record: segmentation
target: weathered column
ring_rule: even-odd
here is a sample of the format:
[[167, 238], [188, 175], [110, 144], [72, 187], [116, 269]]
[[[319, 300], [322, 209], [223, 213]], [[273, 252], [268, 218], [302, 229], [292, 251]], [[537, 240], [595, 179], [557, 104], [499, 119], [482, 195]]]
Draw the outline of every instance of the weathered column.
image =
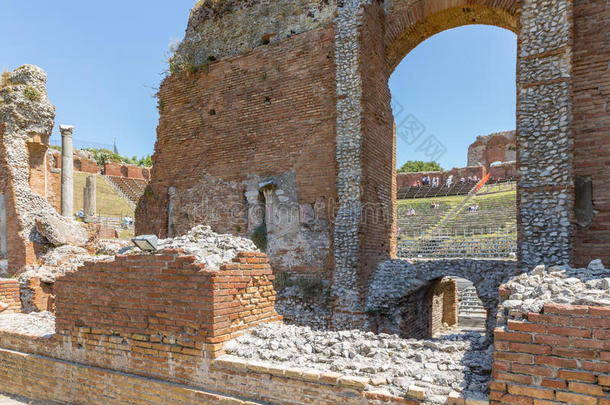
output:
[[61, 215], [65, 217], [70, 217], [74, 215], [73, 204], [73, 144], [72, 137], [74, 126], [60, 125], [60, 130], [62, 138], [62, 164], [61, 187]]
[[168, 200], [167, 213], [168, 217], [167, 236], [169, 238], [174, 238], [174, 219], [176, 200], [176, 196], [177, 190], [173, 187], [168, 187]]
[[96, 217], [96, 178], [95, 174], [87, 177], [86, 181], [86, 185], [84, 189], [84, 213], [86, 218]]

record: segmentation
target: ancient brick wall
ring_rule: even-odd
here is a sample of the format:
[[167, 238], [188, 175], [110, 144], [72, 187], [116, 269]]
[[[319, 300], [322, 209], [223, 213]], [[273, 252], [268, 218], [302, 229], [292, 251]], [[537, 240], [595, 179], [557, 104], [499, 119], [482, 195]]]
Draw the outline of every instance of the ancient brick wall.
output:
[[48, 145], [36, 142], [28, 142], [27, 145], [29, 176], [29, 185], [33, 192], [43, 197], [46, 197], [46, 183], [47, 177], [45, 172], [46, 168], [46, 152], [48, 148]]
[[515, 131], [506, 131], [478, 137], [468, 148], [468, 166], [475, 166], [482, 165], [489, 169], [490, 165], [495, 162], [516, 161], [516, 135]]
[[[205, 71], [194, 74], [186, 72], [174, 74], [165, 80], [159, 92], [160, 121], [152, 171], [151, 187], [140, 203], [136, 215], [136, 232], [167, 235], [168, 212], [168, 190], [173, 186], [177, 203], [172, 223], [179, 234], [198, 223], [210, 224], [217, 232], [251, 233], [246, 215], [250, 204], [245, 194], [249, 180], [255, 186], [269, 178], [278, 179], [292, 172], [296, 175], [293, 206], [305, 205], [322, 207], [315, 216], [328, 221], [336, 196], [335, 129], [335, 89], [332, 39], [333, 29], [315, 30], [291, 37], [284, 42], [262, 46], [242, 55], [211, 62]], [[307, 258], [313, 246], [328, 252], [331, 246], [308, 241], [303, 245], [287, 243], [285, 249], [295, 256], [293, 263], [282, 268], [307, 273]], [[315, 265], [310, 272], [329, 275], [333, 260], [326, 259], [324, 263]], [[326, 227], [322, 232], [330, 240], [330, 229]], [[258, 194], [258, 186], [252, 190]]]
[[[455, 168], [445, 171], [440, 172], [438, 171], [422, 172], [410, 173], [397, 173], [396, 177], [397, 187], [399, 189], [405, 187], [412, 187], [418, 180], [420, 183], [423, 176], [427, 176], [431, 179], [438, 176], [440, 185], [445, 185], [449, 177], [452, 176], [452, 184], [459, 182], [461, 178], [467, 179], [470, 177], [476, 176], [478, 179], [482, 179], [486, 175], [487, 171], [484, 166], [472, 166], [474, 167]], [[492, 179], [494, 178], [492, 173]]]
[[99, 168], [96, 162], [90, 159], [74, 157], [74, 170], [82, 172], [90, 173], [95, 174], [99, 173]]
[[361, 156], [362, 162], [361, 197], [363, 202], [361, 224], [359, 232], [365, 236], [360, 241], [360, 256], [359, 281], [361, 285], [361, 292], [364, 297], [369, 278], [379, 262], [395, 257], [396, 253], [396, 141], [393, 130], [394, 120], [390, 106], [391, 95], [388, 85], [389, 74], [385, 60], [385, 51], [383, 42], [385, 15], [379, 4], [364, 7], [364, 23], [360, 35], [360, 72], [364, 89], [362, 101], [363, 135]]
[[574, 176], [590, 177], [592, 182], [593, 204], [596, 212], [591, 224], [585, 227], [576, 226], [573, 239], [574, 265], [581, 266], [596, 258], [601, 258], [605, 264], [610, 263], [610, 229], [607, 225], [610, 221], [610, 192], [607, 185], [610, 181], [610, 170], [607, 164], [610, 147], [610, 114], [608, 110], [608, 101], [610, 97], [610, 71], [607, 63], [610, 58], [610, 48], [608, 44], [608, 3], [602, 0], [577, 0], [573, 2], [574, 16], [573, 79], [572, 101], [573, 105], [574, 157]]
[[8, 306], [5, 310], [0, 312], [8, 313], [21, 312], [21, 305], [19, 283], [17, 279], [0, 279], [0, 303], [6, 304]]
[[[206, 270], [202, 264], [195, 263], [193, 257], [180, 255], [177, 251], [165, 251], [160, 254], [135, 256], [117, 256], [115, 261], [91, 263], [58, 279], [54, 287], [56, 297], [56, 332], [73, 345], [97, 345], [100, 340], [107, 343], [98, 349], [110, 355], [116, 354], [114, 343], [124, 342], [123, 352], [131, 352], [132, 361], [128, 367], [155, 375], [169, 375], [167, 357], [171, 352], [185, 360], [184, 368], [195, 368], [204, 347], [210, 356], [220, 349], [221, 343], [233, 337], [242, 330], [256, 324], [280, 319], [274, 310], [275, 294], [272, 284], [272, 272], [263, 253], [241, 253], [230, 263], [222, 265], [220, 270]], [[178, 376], [187, 379], [188, 369]]]
[[[49, 203], [57, 212], [61, 211], [61, 170], [52, 166], [51, 158], [48, 154], [47, 165], [47, 169], [46, 198]], [[58, 161], [61, 162], [60, 158]]]
[[542, 313], [512, 314], [518, 320], [509, 320], [506, 327], [495, 329], [494, 365], [490, 397], [491, 404], [605, 404], [610, 403], [610, 307], [604, 307], [546, 304]]
[[123, 177], [121, 170], [121, 166], [119, 163], [109, 162], [111, 163], [106, 163], [104, 166], [104, 175], [113, 176]]

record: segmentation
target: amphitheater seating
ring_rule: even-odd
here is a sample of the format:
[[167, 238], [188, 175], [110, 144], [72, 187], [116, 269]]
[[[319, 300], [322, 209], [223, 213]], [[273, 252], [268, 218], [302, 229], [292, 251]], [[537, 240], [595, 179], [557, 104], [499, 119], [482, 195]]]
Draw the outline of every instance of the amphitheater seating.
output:
[[[416, 186], [402, 187], [397, 190], [397, 199], [431, 198], [449, 196], [466, 195], [478, 184], [474, 182], [466, 182], [464, 183], [455, 183], [448, 187], [445, 185], [439, 187], [425, 186]], [[483, 194], [491, 192], [509, 191], [515, 189], [515, 183], [513, 179], [505, 180], [499, 180], [489, 180], [479, 194]]]
[[[516, 252], [516, 191], [492, 192], [493, 188], [480, 191], [488, 193], [482, 195], [476, 194], [457, 214], [455, 210], [466, 197], [458, 196], [404, 200], [399, 201], [397, 212], [399, 233], [398, 238], [398, 257], [451, 258], [463, 257], [476, 258], [512, 258]], [[470, 212], [468, 206], [478, 204], [478, 211]], [[408, 216], [409, 210], [415, 210], [415, 215]], [[433, 202], [438, 203], [438, 208], [431, 207]], [[446, 218], [449, 214], [453, 217]]]
[[129, 200], [136, 205], [143, 194], [146, 187], [148, 183], [144, 180], [140, 179], [129, 178], [113, 176], [106, 176], [113, 184], [121, 190], [123, 194], [129, 198]]

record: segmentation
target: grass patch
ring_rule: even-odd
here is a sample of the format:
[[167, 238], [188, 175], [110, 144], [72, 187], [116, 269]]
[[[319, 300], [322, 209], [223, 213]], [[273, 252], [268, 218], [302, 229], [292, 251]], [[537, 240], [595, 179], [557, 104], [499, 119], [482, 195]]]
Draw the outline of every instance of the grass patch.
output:
[[[134, 211], [129, 205], [106, 181], [101, 175], [96, 175], [96, 202], [97, 214], [101, 216], [108, 217], [122, 218], [126, 215], [134, 217]], [[83, 195], [86, 182], [86, 178], [92, 174], [74, 171], [74, 209], [76, 213], [84, 207], [84, 200]]]
[[31, 101], [36, 102], [40, 101], [42, 96], [38, 90], [32, 86], [31, 85], [27, 85], [24, 90], [24, 94], [27, 99]]

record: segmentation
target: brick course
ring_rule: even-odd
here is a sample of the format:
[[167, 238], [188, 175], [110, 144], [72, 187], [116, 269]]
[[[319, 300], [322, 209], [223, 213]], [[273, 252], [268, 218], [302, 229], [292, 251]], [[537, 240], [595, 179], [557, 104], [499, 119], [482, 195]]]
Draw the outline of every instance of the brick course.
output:
[[610, 381], [610, 336], [606, 333], [610, 323], [610, 307], [546, 304], [542, 314], [530, 313], [523, 315], [524, 320], [509, 320], [506, 327], [495, 329], [495, 340], [494, 366], [490, 397], [492, 404], [547, 404], [539, 400], [549, 400], [548, 404], [604, 404], [610, 401], [610, 394], [608, 388]]
[[20, 296], [19, 281], [16, 279], [0, 279], [0, 303], [3, 303], [9, 306], [5, 310], [0, 312], [9, 313], [16, 313], [21, 312], [21, 305]]

